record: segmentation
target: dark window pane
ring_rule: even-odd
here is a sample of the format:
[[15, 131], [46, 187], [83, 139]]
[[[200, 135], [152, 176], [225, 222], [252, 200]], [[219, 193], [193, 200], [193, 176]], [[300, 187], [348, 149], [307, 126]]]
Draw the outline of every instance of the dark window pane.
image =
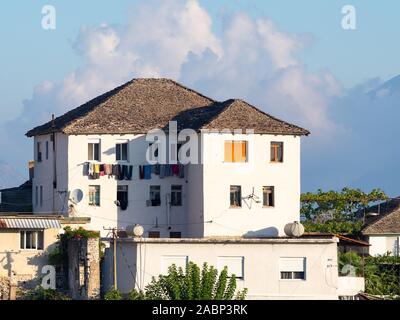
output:
[[121, 144], [116, 144], [116, 159], [117, 161], [121, 160]]
[[42, 231], [38, 231], [38, 236], [37, 234], [38, 239], [37, 248], [39, 250], [43, 250], [44, 248], [44, 232]]
[[99, 161], [100, 159], [99, 145], [100, 144], [96, 143], [94, 145], [94, 160]]
[[305, 275], [304, 272], [293, 272], [293, 279], [305, 279]]
[[282, 273], [281, 271], [281, 279], [292, 279], [292, 272], [287, 272], [283, 271]]
[[128, 151], [128, 145], [129, 144], [125, 143], [123, 144], [122, 145], [122, 160], [126, 160], [129, 158], [127, 157]]
[[170, 232], [170, 238], [181, 238], [181, 232]]

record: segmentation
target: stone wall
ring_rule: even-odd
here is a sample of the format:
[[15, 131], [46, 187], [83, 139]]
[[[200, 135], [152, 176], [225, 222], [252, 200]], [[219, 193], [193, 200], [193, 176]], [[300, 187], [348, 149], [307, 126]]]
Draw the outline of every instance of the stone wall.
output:
[[100, 299], [100, 262], [99, 239], [73, 239], [68, 241], [68, 280], [70, 296], [74, 299]]

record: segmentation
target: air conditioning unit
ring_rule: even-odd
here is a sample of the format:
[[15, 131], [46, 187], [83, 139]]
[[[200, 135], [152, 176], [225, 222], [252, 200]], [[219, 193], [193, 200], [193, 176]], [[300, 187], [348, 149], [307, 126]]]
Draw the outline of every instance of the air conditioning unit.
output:
[[150, 200], [146, 200], [146, 206], [149, 206], [147, 207], [152, 206], [152, 201]]

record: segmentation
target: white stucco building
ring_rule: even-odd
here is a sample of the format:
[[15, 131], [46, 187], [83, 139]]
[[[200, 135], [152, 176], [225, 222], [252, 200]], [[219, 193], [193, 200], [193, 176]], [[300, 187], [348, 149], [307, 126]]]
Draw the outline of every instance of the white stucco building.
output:
[[[284, 224], [299, 220], [300, 172], [300, 136], [309, 134], [306, 130], [277, 119], [240, 100], [230, 100], [220, 103], [205, 97], [170, 80], [160, 79], [138, 79], [97, 98], [78, 108], [44, 125], [29, 131], [27, 135], [34, 137], [35, 171], [33, 182], [33, 211], [38, 214], [49, 213], [91, 217], [91, 228], [103, 231], [103, 227], [124, 227], [137, 223], [145, 226], [146, 234], [154, 237], [197, 237], [227, 235], [245, 235], [282, 236]], [[147, 179], [140, 179], [141, 166], [147, 165], [146, 154], [149, 145], [145, 134], [151, 129], [168, 127], [169, 121], [176, 121], [179, 129], [194, 129], [191, 137], [199, 142], [197, 162], [178, 167], [185, 172], [163, 177], [153, 172]], [[132, 172], [130, 179], [119, 179], [114, 175], [100, 173], [96, 179], [91, 179], [84, 171], [88, 163], [102, 165], [126, 165]], [[84, 198], [78, 203], [71, 198], [75, 190], [81, 190]], [[126, 208], [118, 204], [117, 200], [125, 201]]]
[[[51, 121], [28, 132], [27, 136], [34, 138], [35, 172], [33, 183], [33, 207], [36, 214], [50, 213], [73, 217], [90, 217], [90, 229], [100, 230], [105, 237], [110, 227], [123, 229], [129, 225], [141, 224], [144, 229], [143, 237], [138, 241], [129, 238], [121, 239], [116, 254], [118, 262], [118, 286], [125, 294], [139, 283], [140, 290], [151, 280], [150, 276], [162, 273], [171, 262], [183, 265], [191, 260], [201, 264], [206, 261], [215, 265], [229, 264], [230, 268], [240, 273], [239, 286], [249, 288], [249, 297], [255, 299], [337, 299], [339, 295], [337, 264], [337, 238], [331, 237], [288, 238], [283, 231], [286, 224], [300, 219], [300, 138], [310, 132], [297, 126], [275, 118], [241, 100], [214, 101], [171, 80], [163, 79], [135, 79]], [[147, 134], [156, 129], [163, 129], [163, 137], [158, 130], [158, 141], [149, 141]], [[114, 274], [108, 248], [105, 275]], [[168, 160], [153, 165], [150, 159], [162, 161], [164, 154]], [[110, 286], [110, 281], [105, 279], [105, 286]], [[137, 279], [131, 279], [133, 270]], [[141, 257], [144, 249], [147, 257]], [[165, 139], [167, 145], [159, 144]], [[178, 141], [173, 140], [178, 132]], [[192, 161], [186, 163], [185, 156]], [[146, 157], [150, 149], [151, 157]], [[172, 129], [176, 124], [177, 132]]]
[[366, 226], [362, 232], [367, 239], [370, 245], [369, 250], [369, 254], [374, 256], [387, 254], [395, 256], [400, 256], [400, 198], [397, 197], [380, 204], [372, 207], [367, 210], [367, 214], [373, 212], [373, 216], [367, 220]]

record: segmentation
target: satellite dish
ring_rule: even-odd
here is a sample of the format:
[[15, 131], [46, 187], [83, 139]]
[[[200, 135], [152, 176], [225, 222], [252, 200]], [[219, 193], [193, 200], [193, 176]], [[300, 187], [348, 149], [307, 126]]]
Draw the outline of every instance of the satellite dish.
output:
[[83, 197], [83, 191], [79, 189], [76, 189], [72, 191], [70, 195], [70, 199], [73, 203], [77, 204], [82, 201]]

